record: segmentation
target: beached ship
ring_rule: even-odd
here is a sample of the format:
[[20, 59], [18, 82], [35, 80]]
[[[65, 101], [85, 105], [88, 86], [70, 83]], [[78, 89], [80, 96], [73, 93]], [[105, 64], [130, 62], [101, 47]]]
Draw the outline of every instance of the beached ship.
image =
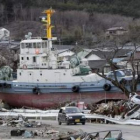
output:
[[[17, 80], [10, 80], [11, 78], [4, 77], [5, 80], [0, 80], [0, 97], [3, 101], [8, 103], [10, 105], [18, 107], [22, 107], [24, 106], [38, 108], [47, 108], [51, 107], [60, 106], [65, 103], [70, 102], [84, 101], [86, 103], [91, 103], [106, 99], [122, 99], [126, 98], [124, 94], [121, 93], [118, 88], [113, 85], [108, 81], [99, 76], [95, 73], [91, 73], [90, 69], [88, 65], [88, 61], [85, 59], [79, 61], [76, 55], [70, 61], [64, 60], [60, 62], [57, 55], [56, 51], [53, 49], [52, 44], [53, 40], [56, 40], [56, 37], [52, 37], [51, 30], [52, 26], [51, 25], [51, 15], [55, 12], [51, 9], [43, 11], [47, 14], [47, 19], [43, 19], [43, 22], [45, 22], [47, 27], [46, 32], [47, 34], [45, 38], [37, 37], [33, 39], [31, 33], [26, 35], [26, 39], [20, 42], [20, 64], [17, 70]], [[12, 75], [10, 73], [9, 77]]]

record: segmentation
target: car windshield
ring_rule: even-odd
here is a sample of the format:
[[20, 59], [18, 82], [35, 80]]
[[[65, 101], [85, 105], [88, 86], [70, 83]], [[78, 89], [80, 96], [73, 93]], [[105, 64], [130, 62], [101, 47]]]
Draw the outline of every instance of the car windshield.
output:
[[79, 109], [75, 107], [76, 108], [66, 108], [65, 112], [68, 113], [80, 113], [80, 110]]
[[137, 99], [140, 99], [140, 96], [136, 96]]
[[132, 74], [132, 70], [127, 69], [125, 70], [124, 71], [125, 75], [127, 76], [131, 76]]
[[[125, 77], [125, 73], [122, 71], [115, 71], [116, 77]], [[109, 79], [110, 78], [114, 77], [114, 73], [112, 72], [108, 74]]]
[[125, 75], [123, 71], [116, 71], [116, 76], [119, 77], [124, 77]]

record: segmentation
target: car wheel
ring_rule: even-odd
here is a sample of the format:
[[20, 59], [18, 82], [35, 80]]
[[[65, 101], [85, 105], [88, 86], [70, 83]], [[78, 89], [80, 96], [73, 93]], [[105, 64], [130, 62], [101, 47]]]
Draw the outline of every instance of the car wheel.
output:
[[83, 122], [82, 125], [85, 125], [85, 122]]

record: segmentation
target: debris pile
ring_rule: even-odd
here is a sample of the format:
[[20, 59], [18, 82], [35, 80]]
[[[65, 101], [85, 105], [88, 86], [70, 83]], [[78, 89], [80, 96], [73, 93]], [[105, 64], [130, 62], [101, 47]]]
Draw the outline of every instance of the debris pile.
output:
[[11, 136], [22, 136], [24, 138], [35, 138], [33, 137], [42, 138], [58, 138], [59, 134], [59, 131], [52, 129], [48, 130], [50, 129], [44, 128], [46, 129], [39, 129], [41, 130], [35, 129], [37, 130], [31, 130], [19, 129], [15, 129], [11, 130]]
[[123, 100], [119, 101], [116, 102], [114, 101], [107, 102], [109, 103], [94, 104], [90, 106], [91, 112], [91, 114], [96, 113], [96, 114], [105, 115], [109, 117], [115, 118], [113, 117], [120, 115], [122, 119], [125, 118], [130, 111], [137, 107], [137, 109], [139, 109], [138, 106], [140, 105], [137, 105], [134, 104], [131, 102]]
[[29, 120], [21, 115], [18, 115], [18, 117], [10, 117], [10, 116], [2, 118], [4, 117], [1, 117], [0, 119], [0, 123], [2, 126], [6, 126], [19, 127], [37, 127], [41, 126], [41, 124], [34, 121], [27, 121]]
[[30, 121], [26, 118], [21, 115], [17, 116], [19, 117], [15, 117], [11, 116], [0, 118], [0, 127], [2, 128], [6, 127], [10, 129], [10, 134], [8, 134], [12, 137], [32, 138], [42, 138], [57, 139], [55, 140], [70, 138], [71, 136], [75, 137], [73, 136], [81, 135], [81, 132], [79, 135], [79, 132], [72, 130], [74, 131], [64, 130], [65, 129], [61, 128], [63, 130], [58, 130], [60, 129], [56, 127], [56, 128], [50, 125], [46, 124], [42, 124], [41, 122], [35, 121]]

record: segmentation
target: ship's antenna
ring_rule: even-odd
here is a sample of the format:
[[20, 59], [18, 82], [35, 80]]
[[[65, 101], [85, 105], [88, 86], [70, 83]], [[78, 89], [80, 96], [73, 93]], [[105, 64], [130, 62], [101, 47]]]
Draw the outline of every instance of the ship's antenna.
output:
[[54, 10], [50, 8], [50, 9], [43, 11], [44, 14], [45, 12], [47, 19], [47, 20], [44, 18], [43, 17], [42, 22], [47, 23], [45, 24], [46, 28], [46, 37], [47, 39], [51, 39], [52, 37], [52, 30], [51, 30], [53, 26], [51, 24], [51, 16], [55, 11]]

